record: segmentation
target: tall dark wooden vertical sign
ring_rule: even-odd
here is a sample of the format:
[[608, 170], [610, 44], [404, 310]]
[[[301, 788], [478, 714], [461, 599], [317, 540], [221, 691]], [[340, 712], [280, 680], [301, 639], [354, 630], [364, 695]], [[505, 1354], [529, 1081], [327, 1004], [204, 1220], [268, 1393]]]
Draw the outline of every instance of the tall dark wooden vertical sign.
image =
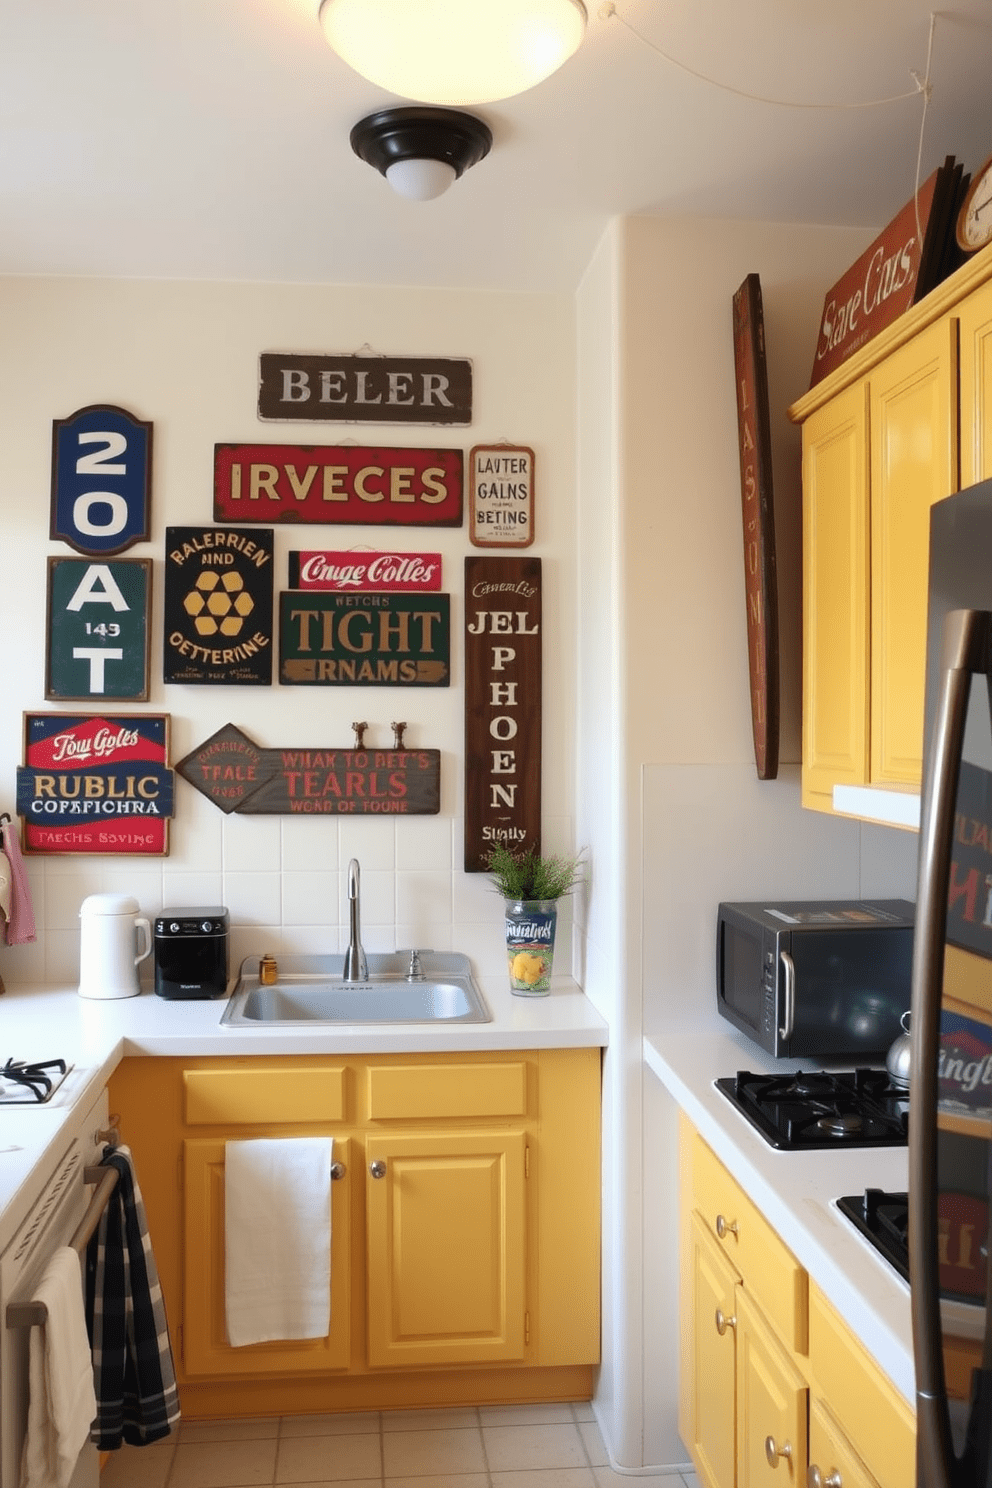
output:
[[540, 558], [479, 556], [465, 558], [465, 872], [486, 872], [488, 852], [499, 842], [514, 850], [541, 850], [542, 613], [541, 562]]
[[777, 592], [769, 410], [761, 293], [758, 274], [749, 274], [733, 297], [733, 319], [743, 527], [745, 593], [747, 612], [748, 657], [754, 750], [758, 779], [775, 779], [778, 771], [779, 735], [779, 681]]

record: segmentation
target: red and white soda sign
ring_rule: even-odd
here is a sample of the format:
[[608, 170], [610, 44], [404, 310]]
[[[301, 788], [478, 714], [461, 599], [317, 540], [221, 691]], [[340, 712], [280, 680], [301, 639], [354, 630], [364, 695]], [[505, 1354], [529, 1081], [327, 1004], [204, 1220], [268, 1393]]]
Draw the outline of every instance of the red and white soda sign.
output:
[[440, 590], [442, 579], [442, 555], [436, 552], [406, 553], [346, 550], [342, 551], [289, 551], [289, 588], [344, 592], [424, 592]]

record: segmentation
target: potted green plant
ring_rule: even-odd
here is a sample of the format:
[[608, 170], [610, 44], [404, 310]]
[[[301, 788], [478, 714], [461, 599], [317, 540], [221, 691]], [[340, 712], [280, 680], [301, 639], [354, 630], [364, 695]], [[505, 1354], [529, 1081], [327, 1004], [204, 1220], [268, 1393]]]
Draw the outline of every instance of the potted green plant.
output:
[[486, 861], [494, 886], [505, 900], [505, 933], [511, 993], [523, 996], [547, 995], [550, 991], [557, 917], [557, 901], [584, 879], [583, 854], [563, 855], [558, 854], [542, 855], [533, 849], [515, 852], [502, 844], [492, 847]]

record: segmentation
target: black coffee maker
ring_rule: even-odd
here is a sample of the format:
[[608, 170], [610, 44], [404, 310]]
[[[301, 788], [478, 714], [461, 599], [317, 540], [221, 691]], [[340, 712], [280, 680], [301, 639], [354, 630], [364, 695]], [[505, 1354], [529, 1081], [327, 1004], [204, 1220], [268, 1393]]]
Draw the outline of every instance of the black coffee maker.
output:
[[154, 921], [155, 993], [165, 999], [180, 1000], [206, 999], [226, 995], [229, 971], [229, 912], [224, 906], [173, 908], [158, 915]]

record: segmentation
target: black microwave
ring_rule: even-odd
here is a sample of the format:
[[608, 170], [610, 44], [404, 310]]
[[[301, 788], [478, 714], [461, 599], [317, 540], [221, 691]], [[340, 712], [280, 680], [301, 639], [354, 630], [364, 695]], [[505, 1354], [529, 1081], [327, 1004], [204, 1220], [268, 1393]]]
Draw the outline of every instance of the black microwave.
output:
[[904, 900], [720, 903], [718, 911], [716, 958], [718, 1012], [775, 1057], [880, 1061], [901, 1032], [900, 1019], [909, 1008], [914, 916], [914, 904]]

